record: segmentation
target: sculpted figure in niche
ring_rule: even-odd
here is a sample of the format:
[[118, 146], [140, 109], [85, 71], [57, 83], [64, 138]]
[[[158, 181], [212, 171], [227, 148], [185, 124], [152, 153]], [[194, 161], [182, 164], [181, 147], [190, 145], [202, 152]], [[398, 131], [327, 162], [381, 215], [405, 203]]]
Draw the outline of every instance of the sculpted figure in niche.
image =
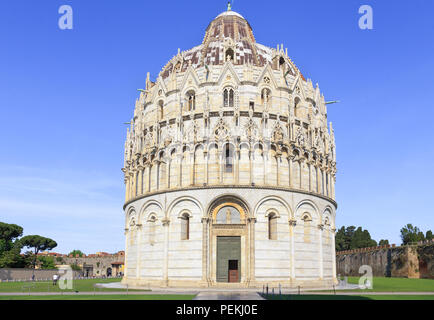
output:
[[303, 133], [300, 127], [297, 132], [297, 142], [300, 146], [304, 146], [305, 142], [305, 138]]
[[279, 143], [283, 142], [283, 140], [284, 136], [281, 128], [280, 127], [275, 130], [273, 138], [275, 142], [281, 142]]

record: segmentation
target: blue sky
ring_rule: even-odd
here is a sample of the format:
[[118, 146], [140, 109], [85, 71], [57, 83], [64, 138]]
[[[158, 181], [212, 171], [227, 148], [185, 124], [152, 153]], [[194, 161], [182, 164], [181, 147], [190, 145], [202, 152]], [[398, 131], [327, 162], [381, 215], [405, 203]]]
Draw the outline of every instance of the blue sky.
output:
[[[122, 174], [125, 125], [132, 115], [138, 87], [143, 89], [147, 70], [153, 79], [179, 48], [186, 50], [201, 43], [208, 23], [226, 8], [226, 1], [164, 1], [8, 0], [0, 3], [0, 221], [19, 224], [24, 227], [25, 234], [38, 234], [55, 239], [59, 244], [55, 251], [66, 253], [76, 248], [88, 253], [99, 251], [115, 252], [124, 248], [123, 215], [124, 186]], [[434, 220], [430, 203], [434, 188], [434, 133], [432, 121], [434, 114], [434, 25], [432, 1], [371, 1], [337, 0], [296, 1], [278, 0], [259, 1], [235, 0], [233, 8], [248, 20], [259, 43], [273, 47], [282, 42], [288, 49], [288, 53], [306, 77], [318, 83], [327, 100], [339, 99], [343, 102], [329, 107], [328, 118], [334, 125], [337, 147], [338, 169], [336, 193], [338, 205], [337, 226], [353, 225], [366, 227], [377, 241], [383, 238], [399, 244], [399, 229], [407, 223], [413, 223], [423, 230], [434, 229]], [[74, 9], [74, 30], [58, 29], [58, 8], [66, 3]], [[364, 4], [372, 5], [374, 15], [374, 30], [358, 29], [359, 7]]]

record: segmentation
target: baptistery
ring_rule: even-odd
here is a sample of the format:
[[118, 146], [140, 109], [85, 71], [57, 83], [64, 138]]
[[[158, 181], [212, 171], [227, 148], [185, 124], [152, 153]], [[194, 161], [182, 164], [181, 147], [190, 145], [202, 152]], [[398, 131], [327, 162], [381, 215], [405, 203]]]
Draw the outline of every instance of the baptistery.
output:
[[288, 287], [327, 287], [336, 283], [335, 254], [335, 187], [336, 159], [334, 131], [327, 121], [327, 105], [319, 88], [303, 75], [282, 45], [270, 47], [257, 43], [249, 22], [241, 15], [229, 9], [212, 20], [200, 45], [185, 51], [178, 50], [153, 81], [148, 73], [145, 86], [135, 104], [134, 114], [126, 136], [123, 173], [126, 187], [125, 212], [125, 271], [123, 282], [131, 286], [206, 287], [260, 287], [264, 285]]

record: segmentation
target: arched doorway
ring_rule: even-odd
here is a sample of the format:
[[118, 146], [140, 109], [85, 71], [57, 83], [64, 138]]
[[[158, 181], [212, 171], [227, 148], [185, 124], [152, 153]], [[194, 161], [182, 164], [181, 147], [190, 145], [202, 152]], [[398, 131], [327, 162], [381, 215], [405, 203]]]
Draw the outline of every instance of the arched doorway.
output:
[[106, 273], [107, 277], [111, 277], [112, 275], [112, 268], [107, 268], [107, 269]]
[[235, 283], [244, 284], [249, 283], [252, 278], [253, 272], [253, 249], [254, 219], [249, 217], [249, 211], [247, 206], [243, 201], [236, 197], [232, 196], [224, 196], [214, 201], [209, 208], [209, 224], [208, 241], [209, 245], [207, 255], [208, 264], [207, 277], [209, 282], [213, 285], [224, 285], [228, 283]]

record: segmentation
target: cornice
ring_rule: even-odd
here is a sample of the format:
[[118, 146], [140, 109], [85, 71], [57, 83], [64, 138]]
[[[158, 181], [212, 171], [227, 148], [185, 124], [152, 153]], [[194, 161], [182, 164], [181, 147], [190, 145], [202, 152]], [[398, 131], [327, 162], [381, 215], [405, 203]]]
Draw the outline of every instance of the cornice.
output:
[[254, 187], [247, 185], [218, 185], [212, 186], [209, 185], [205, 186], [192, 186], [180, 188], [163, 190], [151, 192], [135, 197], [124, 203], [123, 207], [124, 211], [127, 206], [136, 201], [150, 197], [162, 194], [169, 193], [182, 192], [196, 190], [219, 189], [249, 189], [256, 190], [254, 189], [267, 190], [272, 190], [289, 192], [294, 193], [303, 194], [320, 198], [329, 202], [335, 207], [335, 211], [338, 207], [337, 202], [331, 198], [315, 193], [301, 190], [297, 189], [281, 187], [267, 186], [254, 186]]

